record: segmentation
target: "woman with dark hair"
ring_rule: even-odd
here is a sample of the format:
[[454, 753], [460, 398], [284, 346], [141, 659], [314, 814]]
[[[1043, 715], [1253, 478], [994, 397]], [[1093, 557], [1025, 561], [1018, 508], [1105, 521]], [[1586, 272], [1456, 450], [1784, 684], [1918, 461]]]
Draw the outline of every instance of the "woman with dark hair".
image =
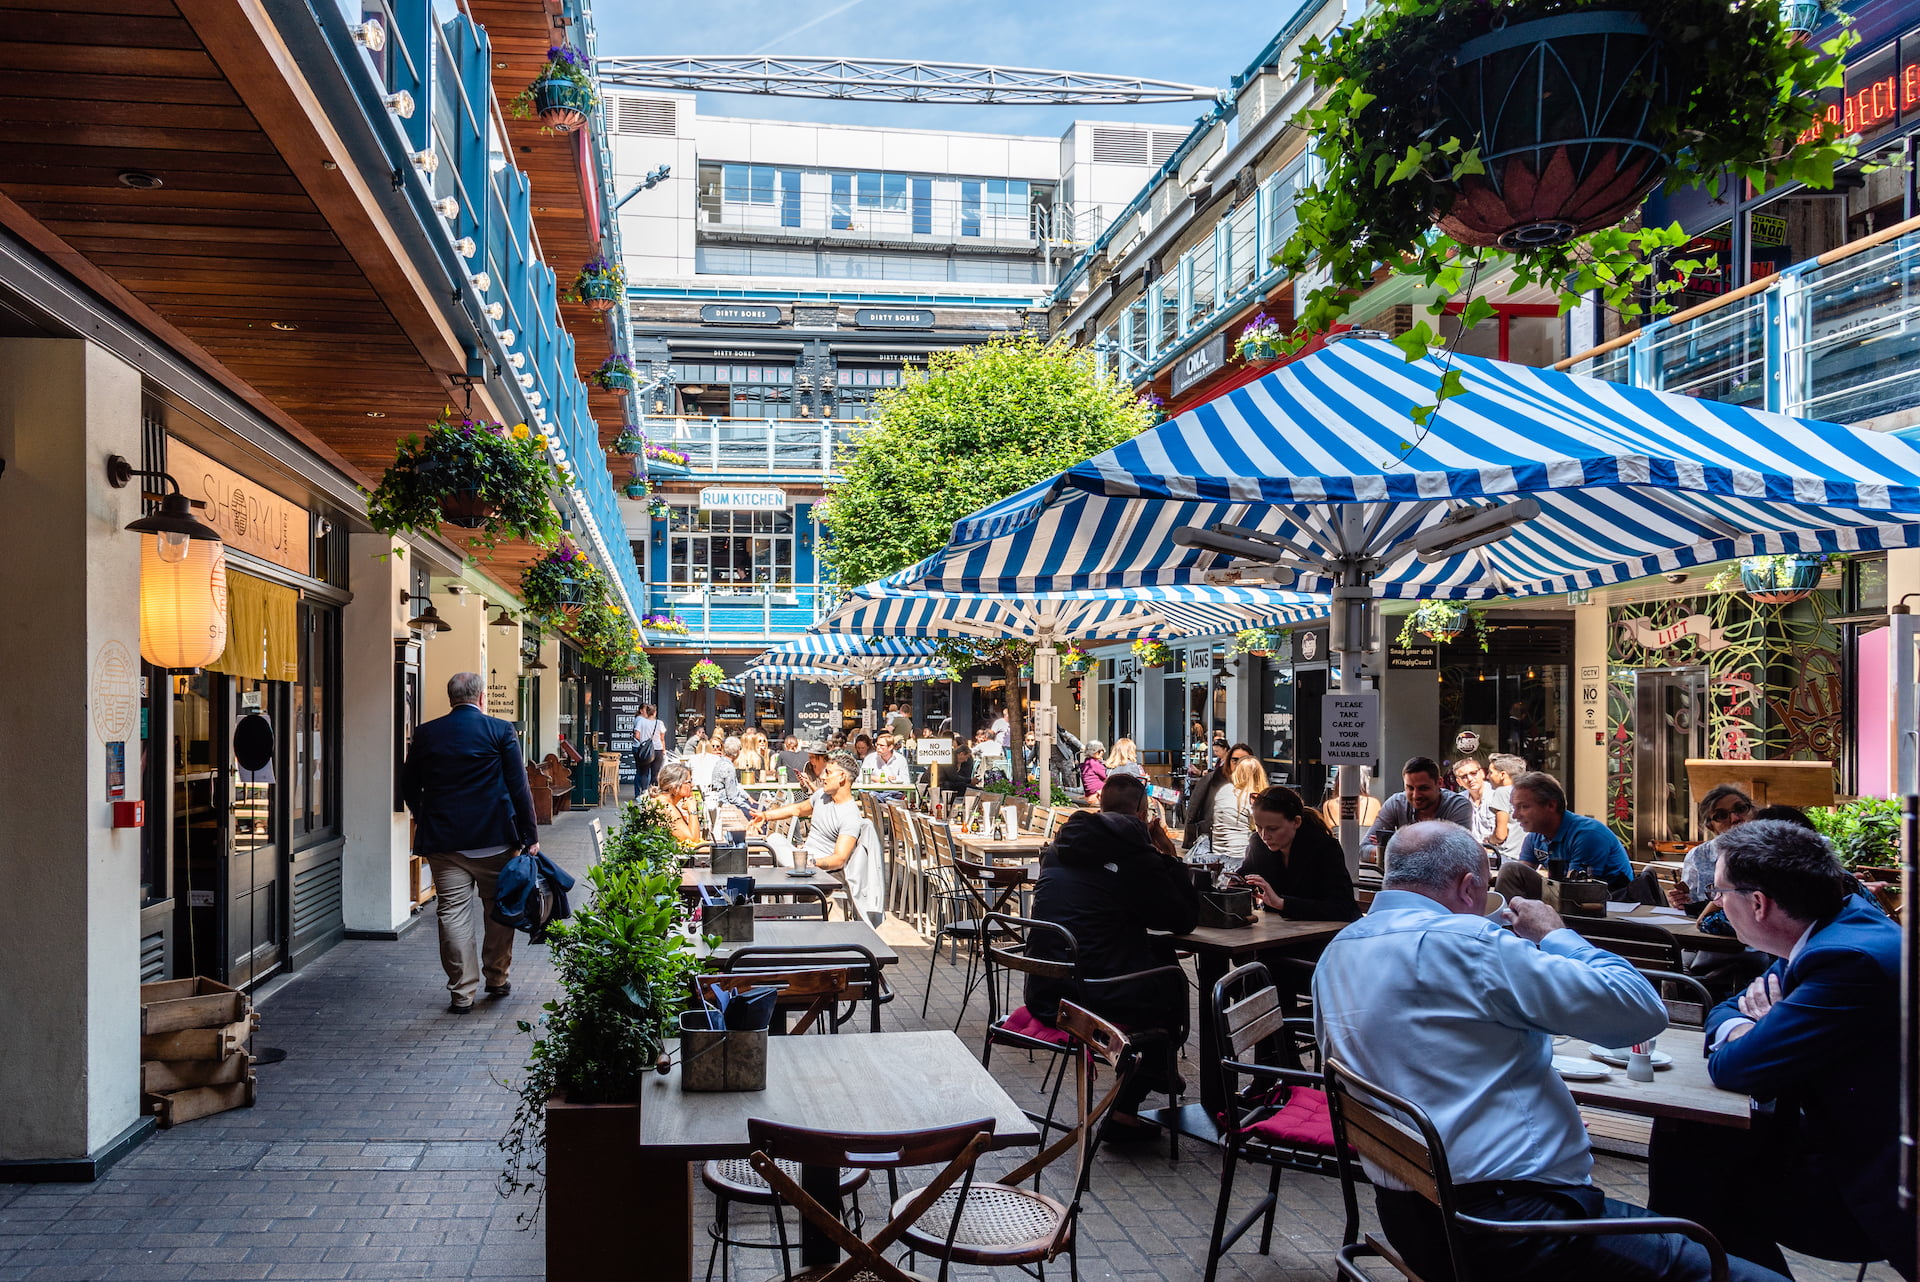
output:
[[1323, 921], [1352, 921], [1361, 916], [1343, 850], [1319, 814], [1306, 808], [1298, 793], [1285, 786], [1271, 786], [1258, 793], [1252, 801], [1252, 831], [1239, 872], [1254, 889], [1263, 906], [1287, 919]]

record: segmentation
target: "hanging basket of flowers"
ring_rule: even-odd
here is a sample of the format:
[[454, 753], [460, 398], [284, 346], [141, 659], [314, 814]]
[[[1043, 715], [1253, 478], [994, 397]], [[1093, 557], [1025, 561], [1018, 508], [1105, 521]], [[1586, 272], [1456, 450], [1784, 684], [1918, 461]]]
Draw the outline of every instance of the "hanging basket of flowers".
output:
[[643, 452], [651, 472], [675, 474], [687, 474], [690, 470], [689, 456], [683, 452], [666, 446], [649, 443], [644, 445]]
[[598, 388], [623, 396], [629, 396], [636, 387], [637, 375], [635, 367], [625, 355], [613, 352], [588, 377], [588, 381]]
[[669, 519], [672, 514], [672, 506], [656, 495], [649, 498], [649, 515], [651, 519], [664, 521]]
[[720, 666], [707, 659], [703, 658], [690, 669], [687, 680], [689, 689], [698, 690], [718, 686], [724, 681], [725, 675]]
[[568, 302], [582, 303], [595, 312], [609, 311], [625, 297], [626, 282], [623, 267], [603, 257], [595, 257], [584, 264], [564, 298]]
[[624, 427], [608, 450], [610, 457], [631, 458], [639, 456], [645, 447], [645, 439], [630, 429]]
[[[1379, 264], [1437, 287], [1443, 303], [1472, 281], [1480, 247], [1506, 250], [1518, 280], [1572, 298], [1598, 289], [1609, 306], [1640, 310], [1656, 252], [1676, 249], [1690, 239], [1675, 226], [1620, 227], [1652, 189], [1749, 182], [1764, 190], [1787, 180], [1827, 187], [1852, 146], [1821, 124], [1823, 90], [1841, 83], [1838, 46], [1812, 47], [1790, 31], [1780, 5], [1646, 0], [1377, 0], [1358, 21], [1304, 47], [1298, 70], [1322, 94], [1293, 120], [1311, 135], [1321, 171], [1293, 203], [1298, 224], [1273, 261], [1294, 275], [1319, 269], [1327, 282], [1298, 298], [1290, 346], [1326, 331], [1375, 280]], [[1435, 332], [1423, 321], [1400, 340], [1412, 359], [1424, 354]], [[1461, 313], [1467, 326], [1493, 313], [1476, 298]]]
[[1262, 628], [1239, 630], [1227, 647], [1227, 656], [1249, 655], [1257, 657], [1265, 657], [1271, 654], [1275, 644], [1273, 630]]
[[653, 674], [652, 665], [642, 649], [640, 630], [624, 612], [605, 598], [580, 608], [572, 623], [572, 632], [581, 649], [583, 659], [616, 679], [651, 682]]
[[1738, 574], [1741, 585], [1752, 600], [1777, 605], [1791, 604], [1807, 597], [1816, 589], [1829, 560], [1826, 556], [1814, 554], [1784, 554], [1742, 558], [1738, 564]]
[[522, 572], [521, 595], [535, 616], [549, 620], [562, 618], [572, 621], [585, 606], [603, 601], [607, 594], [605, 579], [570, 539], [563, 538], [553, 550]]
[[651, 493], [651, 485], [637, 476], [630, 476], [622, 488], [627, 499], [638, 500], [646, 499]]
[[1146, 638], [1132, 642], [1131, 649], [1133, 653], [1145, 667], [1154, 668], [1162, 667], [1171, 661], [1172, 656], [1169, 647], [1159, 639]]
[[1252, 318], [1235, 341], [1235, 350], [1242, 362], [1251, 363], [1276, 359], [1281, 355], [1284, 332], [1278, 321], [1261, 311]]
[[409, 436], [397, 445], [395, 461], [367, 495], [369, 523], [385, 534], [437, 534], [443, 522], [474, 531], [469, 541], [475, 546], [490, 547], [505, 539], [519, 539], [541, 545], [551, 544], [559, 533], [559, 520], [547, 495], [555, 476], [545, 456], [546, 439], [522, 424], [513, 427], [458, 417], [450, 408], [420, 436]]
[[1073, 676], [1082, 675], [1091, 670], [1094, 661], [1086, 651], [1075, 644], [1069, 643], [1060, 653], [1061, 670], [1065, 673]]
[[510, 112], [519, 119], [539, 118], [544, 129], [564, 133], [576, 132], [586, 124], [598, 102], [587, 57], [569, 45], [549, 47], [546, 64], [536, 79], [509, 103]]
[[1453, 601], [1430, 600], [1422, 602], [1406, 616], [1395, 642], [1402, 646], [1417, 645], [1421, 639], [1440, 645], [1453, 643], [1465, 630], [1472, 629], [1483, 652], [1489, 648], [1489, 630], [1483, 611]]
[[1165, 399], [1148, 390], [1138, 396], [1138, 403], [1146, 415], [1146, 422], [1148, 426], [1156, 425], [1165, 419]]

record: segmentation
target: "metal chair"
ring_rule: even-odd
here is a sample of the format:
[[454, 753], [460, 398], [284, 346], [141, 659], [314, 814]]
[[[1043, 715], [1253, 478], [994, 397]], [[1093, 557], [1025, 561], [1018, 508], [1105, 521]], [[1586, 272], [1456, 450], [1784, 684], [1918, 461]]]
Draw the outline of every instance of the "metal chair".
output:
[[[939, 923], [932, 943], [935, 954], [943, 936], [953, 945], [964, 942], [969, 952], [962, 1001], [954, 1020], [956, 1030], [983, 973], [982, 946], [987, 930], [985, 918], [1000, 913], [1024, 886], [1026, 870], [1020, 866], [998, 866], [978, 864], [955, 855], [951, 868], [951, 911], [962, 914]], [[923, 1018], [930, 1001], [933, 963], [930, 957], [922, 1014]]]
[[728, 956], [724, 968], [729, 975], [751, 974], [795, 968], [843, 967], [850, 972], [847, 986], [841, 998], [844, 1005], [833, 1013], [832, 1027], [835, 1032], [852, 1020], [862, 1001], [868, 1004], [870, 1032], [881, 1031], [881, 1007], [894, 1000], [894, 993], [885, 978], [884, 970], [871, 950], [862, 945], [849, 943], [825, 945], [747, 945], [736, 949]]
[[831, 902], [830, 893], [825, 886], [809, 883], [757, 883], [752, 898], [754, 919], [810, 919], [824, 921], [828, 919]]
[[[831, 1277], [848, 1282], [922, 1282], [887, 1259], [884, 1254], [957, 1185], [959, 1194], [940, 1245], [950, 1249], [960, 1225], [960, 1215], [978, 1157], [990, 1145], [996, 1121], [990, 1116], [974, 1121], [915, 1132], [865, 1133], [812, 1130], [756, 1118], [748, 1119], [748, 1138], [754, 1149], [747, 1160], [783, 1204], [790, 1205], [849, 1257], [830, 1270], [810, 1270], [802, 1277]], [[934, 1179], [895, 1206], [890, 1220], [866, 1239], [846, 1227], [836, 1206], [825, 1205], [790, 1173], [795, 1168], [883, 1170], [893, 1174], [903, 1167], [942, 1164]], [[784, 1276], [793, 1278], [791, 1252], [783, 1217], [778, 1222]]]
[[[1043, 1267], [1065, 1253], [1068, 1257], [1071, 1278], [1078, 1279], [1075, 1229], [1083, 1198], [1089, 1187], [1100, 1126], [1138, 1064], [1129, 1037], [1116, 1026], [1071, 1003], [1060, 1004], [1058, 1025], [1068, 1035], [1076, 1085], [1076, 1121], [1061, 1137], [999, 1180], [946, 1191], [914, 1219], [901, 1238], [911, 1252], [933, 1255], [946, 1267], [954, 1263], [991, 1267]], [[1075, 1156], [1071, 1195], [1064, 1202], [1039, 1191], [1040, 1176], [1071, 1149]], [[1107, 1071], [1111, 1083], [1096, 1104], [1093, 1100], [1097, 1064]], [[896, 1217], [919, 1198], [911, 1192], [894, 1203]], [[1035, 1182], [1032, 1188], [1021, 1187], [1029, 1178]]]
[[[715, 1200], [715, 1216], [707, 1230], [712, 1243], [705, 1277], [711, 1282], [715, 1261], [719, 1260], [722, 1282], [729, 1282], [732, 1249], [784, 1250], [784, 1230], [782, 1204], [777, 1194], [753, 1169], [748, 1159], [707, 1160], [701, 1167], [701, 1182]], [[773, 1239], [739, 1238], [731, 1236], [730, 1209], [735, 1204], [766, 1208], [775, 1222], [781, 1225]], [[857, 1193], [870, 1181], [870, 1171], [857, 1168], [841, 1168], [838, 1191], [841, 1198], [854, 1198], [846, 1216], [847, 1228], [859, 1233], [863, 1219]], [[798, 1165], [784, 1161], [783, 1168], [797, 1180], [800, 1174]]]
[[1685, 971], [1680, 945], [1673, 934], [1662, 927], [1646, 922], [1568, 914], [1565, 919], [1568, 926], [1597, 946], [1624, 958], [1638, 969], [1676, 973]]
[[[718, 991], [735, 993], [762, 986], [776, 986], [782, 990], [776, 1000], [777, 1019], [771, 1032], [777, 1035], [801, 1035], [817, 1026], [824, 1034], [839, 1031], [831, 1016], [840, 1002], [849, 998], [851, 989], [850, 971], [845, 967], [797, 966], [777, 969], [732, 971], [722, 974], [698, 976], [693, 981], [696, 998], [705, 1004], [714, 1005]], [[799, 1023], [788, 1023], [797, 1012]]]
[[[1048, 1026], [1030, 1013], [1024, 1004], [1014, 1009], [1002, 990], [1008, 988], [1002, 969], [1024, 975], [1067, 981], [1078, 979], [1078, 947], [1071, 933], [1054, 923], [992, 913], [985, 919], [990, 931], [985, 954], [988, 1019], [982, 1051], [982, 1065], [989, 1068], [995, 1045], [1053, 1056], [1040, 1085], [1044, 1093], [1051, 1088], [1045, 1113], [1022, 1110], [1041, 1127], [1043, 1136], [1058, 1124], [1052, 1121], [1065, 1075], [1054, 1081], [1054, 1069], [1063, 1069], [1073, 1050], [1071, 1034], [1057, 1025]], [[1047, 960], [1030, 955], [1030, 945], [1035, 935], [1048, 936], [1065, 960]]]
[[[1321, 1075], [1304, 1067], [1305, 1059], [1317, 1055], [1311, 1020], [1287, 1018], [1284, 998], [1264, 965], [1253, 962], [1230, 971], [1214, 985], [1207, 1017], [1213, 1020], [1220, 1059], [1202, 1070], [1215, 1073], [1220, 1097], [1227, 1102], [1221, 1130], [1222, 1167], [1204, 1278], [1214, 1282], [1220, 1259], [1257, 1221], [1261, 1226], [1259, 1253], [1269, 1254], [1282, 1172], [1289, 1169], [1338, 1179], [1339, 1169], [1330, 1136], [1318, 1136], [1318, 1117], [1326, 1108]], [[1237, 1168], [1243, 1162], [1266, 1166], [1270, 1172], [1267, 1191], [1231, 1229], [1225, 1223]], [[1355, 1242], [1358, 1224], [1349, 1216], [1342, 1242]]]
[[1368, 1233], [1362, 1241], [1344, 1244], [1337, 1256], [1338, 1275], [1354, 1282], [1373, 1282], [1359, 1261], [1380, 1258], [1410, 1282], [1442, 1282], [1450, 1276], [1433, 1265], [1447, 1264], [1452, 1282], [1480, 1282], [1467, 1267], [1462, 1231], [1508, 1236], [1617, 1236], [1676, 1233], [1700, 1243], [1709, 1254], [1711, 1282], [1727, 1282], [1725, 1252], [1711, 1232], [1688, 1220], [1664, 1217], [1518, 1221], [1494, 1221], [1460, 1213], [1443, 1142], [1428, 1116], [1416, 1105], [1360, 1078], [1332, 1057], [1324, 1063], [1324, 1078], [1348, 1223], [1357, 1223], [1356, 1158], [1369, 1163], [1433, 1206], [1435, 1223], [1445, 1244], [1445, 1261], [1427, 1261], [1431, 1271], [1424, 1275], [1385, 1239]]

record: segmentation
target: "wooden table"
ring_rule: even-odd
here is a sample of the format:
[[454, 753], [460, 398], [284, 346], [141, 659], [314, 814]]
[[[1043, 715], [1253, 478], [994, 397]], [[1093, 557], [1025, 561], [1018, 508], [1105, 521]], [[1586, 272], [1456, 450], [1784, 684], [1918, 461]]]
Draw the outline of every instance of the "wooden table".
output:
[[1030, 861], [1049, 844], [1049, 840], [1036, 835], [1023, 835], [1015, 839], [989, 838], [982, 834], [960, 834], [953, 838], [965, 853], [983, 863], [992, 863], [998, 860], [1018, 859]]
[[[1752, 1123], [1749, 1097], [1714, 1086], [1707, 1070], [1707, 1062], [1702, 1053], [1705, 1035], [1696, 1029], [1670, 1028], [1658, 1036], [1656, 1049], [1673, 1057], [1673, 1065], [1656, 1071], [1654, 1082], [1631, 1082], [1624, 1068], [1589, 1061], [1612, 1070], [1607, 1081], [1566, 1082], [1576, 1102], [1655, 1119], [1675, 1119], [1746, 1130]], [[1555, 1054], [1587, 1060], [1590, 1044], [1574, 1039], [1555, 1045]]]
[[[1038, 1144], [1039, 1131], [953, 1032], [939, 1031], [769, 1038], [767, 1091], [761, 1092], [686, 1093], [680, 1090], [678, 1067], [669, 1076], [648, 1075], [642, 1087], [639, 1140], [642, 1186], [650, 1191], [631, 1209], [638, 1222], [620, 1227], [637, 1245], [634, 1276], [684, 1282], [693, 1268], [692, 1163], [748, 1155], [746, 1120], [754, 1118], [847, 1132], [883, 1132], [922, 1129], [992, 1117], [996, 1123], [992, 1147], [1003, 1148]], [[829, 1208], [837, 1204], [836, 1170], [804, 1170], [802, 1183]], [[809, 1265], [831, 1263], [838, 1251], [822, 1236], [810, 1230], [802, 1237], [802, 1260]]]
[[[1649, 905], [1637, 905], [1631, 913], [1607, 913], [1610, 920], [1624, 920], [1660, 927], [1672, 935], [1682, 949], [1727, 954], [1737, 954], [1744, 951], [1746, 946], [1733, 936], [1714, 935], [1701, 931], [1696, 920], [1686, 916], [1655, 913]], [[1578, 932], [1581, 917], [1567, 917], [1568, 924]]]
[[1224, 1112], [1226, 1101], [1219, 1096], [1217, 1074], [1212, 1070], [1219, 1057], [1210, 1011], [1213, 985], [1234, 966], [1256, 958], [1259, 953], [1327, 942], [1349, 923], [1284, 919], [1272, 911], [1260, 911], [1251, 927], [1238, 928], [1200, 928], [1188, 933], [1169, 937], [1175, 945], [1195, 951], [1199, 996], [1199, 1050], [1195, 1064], [1199, 1072], [1201, 1102], [1206, 1119]]
[[873, 928], [863, 921], [820, 921], [774, 918], [755, 921], [755, 939], [747, 942], [723, 943], [710, 948], [703, 940], [696, 944], [695, 954], [703, 959], [716, 958], [724, 961], [739, 949], [765, 946], [825, 948], [842, 945], [859, 945], [869, 950], [878, 964], [885, 966], [897, 964], [900, 956]]

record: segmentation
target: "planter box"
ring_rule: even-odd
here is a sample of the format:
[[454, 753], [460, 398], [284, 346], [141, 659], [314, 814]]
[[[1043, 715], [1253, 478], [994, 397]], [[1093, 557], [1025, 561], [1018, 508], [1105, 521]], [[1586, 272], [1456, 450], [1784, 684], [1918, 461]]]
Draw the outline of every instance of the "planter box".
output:
[[[610, 1278], [639, 1276], [645, 1270], [636, 1263], [635, 1252], [647, 1249], [614, 1227], [631, 1222], [634, 1207], [642, 1205], [654, 1191], [643, 1187], [639, 1145], [640, 1104], [573, 1105], [557, 1098], [549, 1100], [546, 1116], [546, 1188], [544, 1193], [547, 1282], [602, 1282]], [[683, 1165], [681, 1178], [690, 1178], [690, 1170]]]
[[150, 1035], [188, 1029], [221, 1027], [244, 1019], [249, 1008], [247, 996], [230, 987], [205, 977], [141, 984], [141, 1034]]

